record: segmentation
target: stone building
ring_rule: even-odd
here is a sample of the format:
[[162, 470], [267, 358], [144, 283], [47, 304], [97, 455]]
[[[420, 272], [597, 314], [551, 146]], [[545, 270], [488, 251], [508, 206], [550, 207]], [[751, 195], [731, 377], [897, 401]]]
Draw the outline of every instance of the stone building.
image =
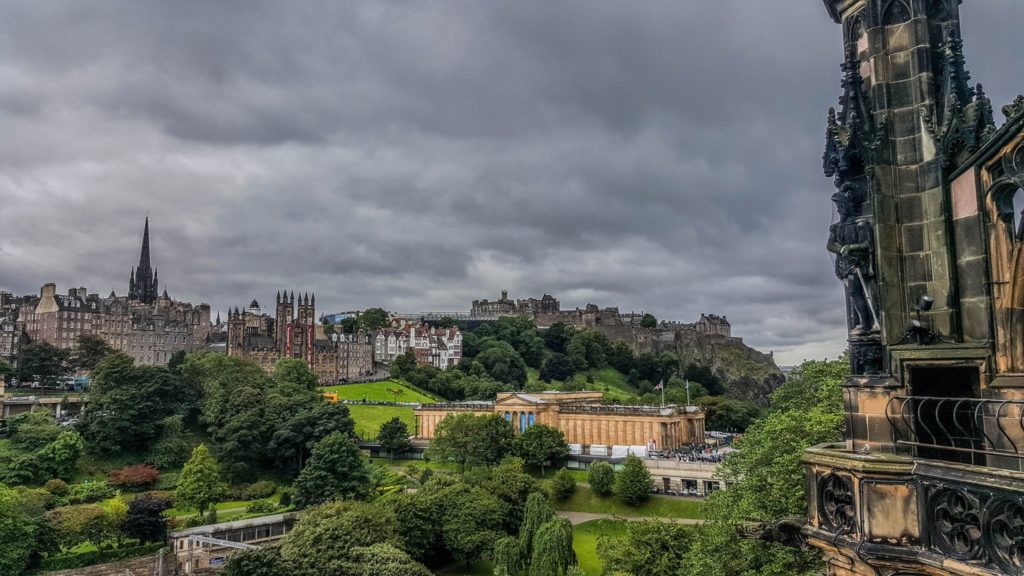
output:
[[446, 369], [458, 364], [462, 357], [462, 334], [457, 327], [445, 328], [433, 327], [423, 324], [408, 323], [379, 331], [374, 338], [375, 357], [379, 362], [390, 363], [411, 349], [415, 353], [417, 365], [431, 365], [441, 369]]
[[835, 255], [835, 272], [845, 289], [852, 374], [843, 387], [848, 422], [846, 442], [812, 448], [805, 454], [809, 519], [803, 534], [826, 555], [830, 575], [852, 576], [1023, 574], [1024, 562], [1024, 304], [1024, 95], [1002, 109], [1005, 122], [997, 126], [993, 106], [980, 85], [970, 85], [962, 48], [958, 0], [824, 0], [831, 17], [842, 26], [845, 52], [842, 109], [829, 112], [824, 167], [826, 176], [834, 179], [838, 221], [832, 225], [827, 249]]
[[609, 446], [642, 446], [665, 450], [669, 450], [701, 442], [704, 438], [704, 416], [699, 408], [672, 406], [658, 407], [604, 405], [601, 392], [549, 392], [533, 393], [500, 392], [494, 402], [469, 402], [420, 405], [415, 411], [417, 422], [417, 437], [424, 439], [433, 438], [437, 424], [450, 415], [458, 413], [489, 414], [497, 413], [512, 423], [515, 432], [519, 433], [536, 424], [543, 424], [563, 431], [567, 443], [588, 447], [594, 445]]
[[473, 301], [469, 318], [494, 318], [523, 315], [532, 316], [547, 314], [557, 314], [560, 309], [560, 302], [550, 295], [546, 294], [540, 299], [531, 298], [516, 300], [509, 300], [507, 290], [502, 290], [500, 299], [492, 301], [486, 299]]
[[286, 292], [276, 295], [274, 315], [264, 313], [257, 300], [253, 300], [245, 311], [236, 307], [228, 313], [226, 352], [229, 356], [244, 357], [258, 364], [266, 371], [272, 371], [278, 360], [286, 358], [302, 358], [323, 383], [356, 380], [372, 374], [374, 365], [373, 344], [370, 336], [362, 332], [354, 335], [325, 334], [323, 326], [317, 323], [315, 295], [290, 293]]
[[43, 285], [38, 296], [32, 295], [15, 299], [8, 296], [5, 301], [17, 306], [17, 322], [23, 326], [25, 338], [30, 341], [46, 342], [65, 349], [74, 347], [80, 335], [101, 336], [113, 349], [126, 353], [142, 364], [152, 365], [165, 364], [176, 351], [190, 352], [204, 348], [211, 333], [210, 308], [206, 303], [197, 305], [172, 300], [165, 290], [162, 295], [156, 296], [156, 272], [149, 273], [151, 263], [148, 218], [146, 219], [139, 265], [133, 272], [129, 282], [128, 296], [117, 296], [113, 291], [105, 298], [82, 287], [69, 289], [66, 295], [58, 293], [54, 282]]

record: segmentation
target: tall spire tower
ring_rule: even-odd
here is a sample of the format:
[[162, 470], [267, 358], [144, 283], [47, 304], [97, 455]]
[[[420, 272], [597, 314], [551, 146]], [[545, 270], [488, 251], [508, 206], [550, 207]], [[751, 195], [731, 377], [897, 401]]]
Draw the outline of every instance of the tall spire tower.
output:
[[139, 263], [135, 270], [129, 284], [129, 299], [148, 304], [154, 303], [158, 297], [158, 280], [151, 266], [148, 215], [145, 221], [144, 231]]

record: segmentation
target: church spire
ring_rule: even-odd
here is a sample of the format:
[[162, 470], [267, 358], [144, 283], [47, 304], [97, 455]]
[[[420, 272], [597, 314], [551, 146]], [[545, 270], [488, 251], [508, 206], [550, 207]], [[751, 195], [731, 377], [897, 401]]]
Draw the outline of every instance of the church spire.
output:
[[140, 301], [149, 305], [155, 302], [158, 296], [158, 280], [151, 266], [149, 224], [147, 215], [145, 222], [139, 265], [133, 271], [133, 275], [129, 283], [129, 299]]

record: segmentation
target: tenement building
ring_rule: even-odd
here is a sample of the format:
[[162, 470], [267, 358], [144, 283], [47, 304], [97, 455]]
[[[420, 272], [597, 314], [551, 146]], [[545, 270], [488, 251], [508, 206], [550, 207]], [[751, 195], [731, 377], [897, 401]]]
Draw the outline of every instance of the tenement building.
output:
[[457, 413], [498, 414], [513, 424], [514, 432], [519, 433], [536, 424], [542, 424], [562, 431], [568, 444], [584, 446], [641, 446], [664, 450], [669, 450], [704, 441], [704, 416], [698, 407], [665, 406], [661, 407], [604, 405], [601, 392], [552, 392], [530, 393], [506, 392], [499, 393], [495, 402], [466, 402], [422, 405], [415, 410], [418, 437], [424, 439], [433, 438], [438, 424], [446, 417]]
[[455, 366], [462, 360], [462, 334], [457, 327], [444, 328], [428, 326], [424, 324], [403, 323], [388, 329], [379, 330], [374, 339], [374, 355], [379, 362], [389, 363], [412, 349], [418, 366], [430, 365], [443, 369]]
[[[61, 348], [73, 348], [81, 334], [102, 337], [111, 347], [132, 357], [139, 363], [150, 365], [165, 364], [175, 352], [199, 350], [205, 346], [210, 333], [210, 307], [206, 304], [197, 305], [172, 300], [165, 290], [162, 295], [154, 296], [156, 272], [150, 273], [149, 227], [146, 220], [139, 266], [133, 273], [127, 296], [117, 296], [113, 291], [105, 298], [84, 288], [70, 288], [66, 294], [57, 293], [56, 284], [48, 283], [41, 287], [39, 295], [25, 296], [17, 299], [16, 323], [21, 326], [28, 341], [49, 343]], [[145, 291], [139, 292], [139, 271], [146, 271]]]
[[1001, 126], [981, 85], [971, 85], [962, 49], [959, 0], [824, 0], [829, 14], [843, 28], [845, 56], [841, 108], [828, 114], [824, 171], [833, 180], [838, 220], [831, 227], [827, 249], [834, 255], [835, 273], [845, 289], [852, 374], [845, 383], [846, 442], [812, 448], [805, 454], [809, 520], [803, 531], [811, 543], [825, 552], [830, 575], [1024, 575], [1024, 213], [1024, 95], [1003, 109]]
[[373, 373], [373, 343], [370, 335], [362, 332], [350, 335], [326, 334], [323, 325], [317, 323], [315, 310], [316, 302], [315, 295], [277, 292], [274, 315], [264, 313], [258, 301], [253, 300], [245, 311], [235, 307], [228, 315], [226, 352], [230, 356], [250, 359], [268, 371], [272, 371], [278, 360], [286, 358], [304, 359], [323, 384], [361, 379]]

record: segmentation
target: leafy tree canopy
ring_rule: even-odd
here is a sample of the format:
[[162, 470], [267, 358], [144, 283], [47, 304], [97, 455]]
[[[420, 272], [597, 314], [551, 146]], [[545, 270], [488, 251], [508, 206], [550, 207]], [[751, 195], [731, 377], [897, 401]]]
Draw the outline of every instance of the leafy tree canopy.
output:
[[569, 450], [562, 431], [542, 424], [536, 424], [514, 438], [513, 449], [514, 453], [521, 458], [528, 464], [541, 467], [542, 471], [549, 465], [561, 461], [569, 455]]
[[340, 432], [334, 432], [316, 444], [308, 462], [294, 483], [296, 505], [304, 507], [342, 498], [361, 498], [366, 496], [369, 489], [369, 473], [363, 461], [362, 455], [350, 437]]
[[191, 457], [182, 470], [180, 474], [176, 485], [175, 498], [176, 505], [183, 507], [195, 507], [202, 514], [225, 494], [226, 488], [221, 479], [219, 467], [203, 443], [194, 449]]

